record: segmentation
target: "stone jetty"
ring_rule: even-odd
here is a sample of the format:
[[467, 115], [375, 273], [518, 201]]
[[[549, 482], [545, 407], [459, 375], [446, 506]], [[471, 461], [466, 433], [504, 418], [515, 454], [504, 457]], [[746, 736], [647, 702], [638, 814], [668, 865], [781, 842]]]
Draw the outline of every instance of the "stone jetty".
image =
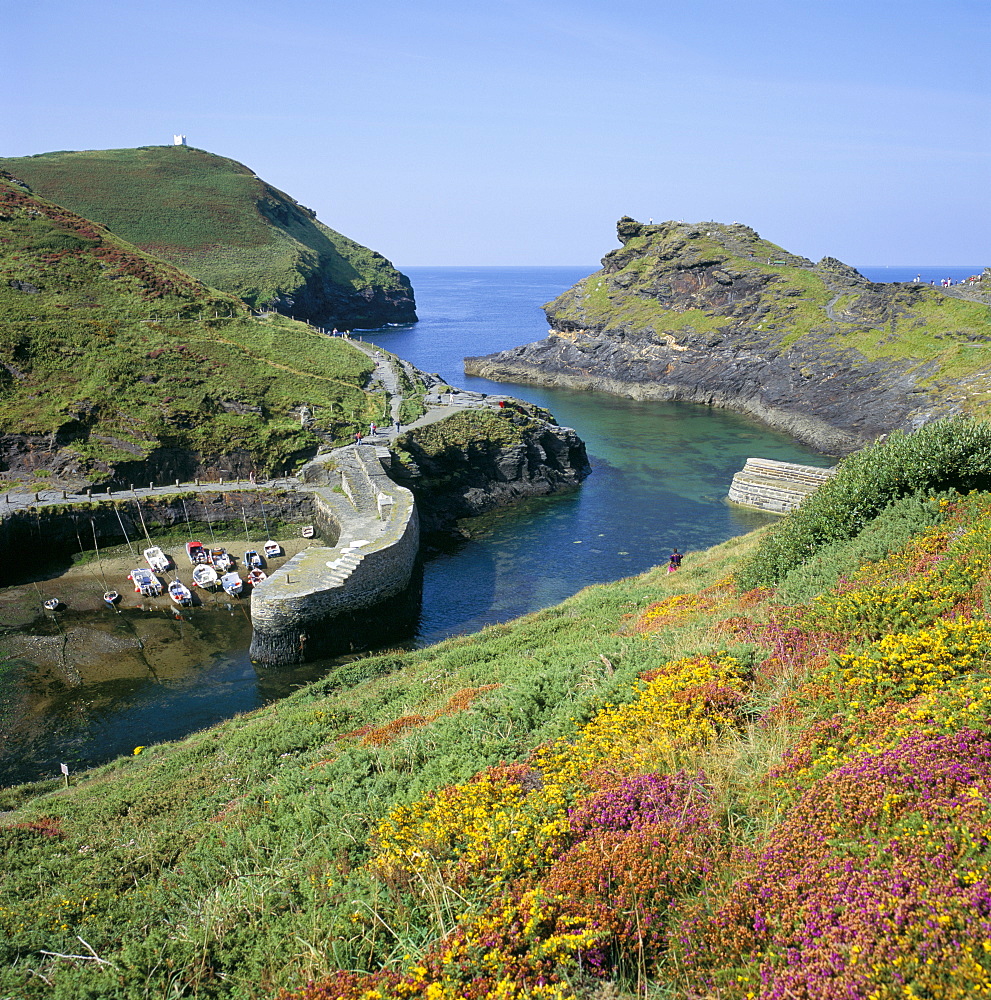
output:
[[835, 470], [759, 458], [748, 458], [744, 469], [734, 475], [727, 498], [732, 502], [776, 513], [786, 513], [796, 508], [803, 500], [834, 475]]
[[301, 487], [314, 497], [314, 527], [327, 545], [311, 547], [297, 554], [253, 590], [250, 603], [253, 634], [250, 656], [257, 662], [282, 665], [304, 661], [318, 649], [334, 648], [335, 643], [327, 631], [342, 627], [341, 617], [374, 606], [402, 592], [411, 582], [419, 548], [419, 521], [412, 492], [394, 483], [385, 472], [391, 456], [386, 447], [359, 445], [340, 448], [309, 463], [300, 473]]

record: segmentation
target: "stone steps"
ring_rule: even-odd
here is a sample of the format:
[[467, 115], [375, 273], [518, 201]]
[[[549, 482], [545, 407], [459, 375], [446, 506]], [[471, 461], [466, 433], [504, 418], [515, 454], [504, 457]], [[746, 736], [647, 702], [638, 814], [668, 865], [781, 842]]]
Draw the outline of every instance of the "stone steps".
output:
[[777, 513], [786, 513], [794, 509], [833, 475], [835, 470], [755, 458], [747, 459], [744, 469], [734, 475], [727, 498], [732, 502]]

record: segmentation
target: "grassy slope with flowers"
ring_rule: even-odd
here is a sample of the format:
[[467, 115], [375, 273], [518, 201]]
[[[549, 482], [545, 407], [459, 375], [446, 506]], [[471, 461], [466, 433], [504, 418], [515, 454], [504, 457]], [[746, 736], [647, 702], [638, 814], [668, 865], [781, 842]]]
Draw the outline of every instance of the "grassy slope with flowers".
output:
[[[276, 705], [90, 772], [66, 792], [55, 782], [6, 790], [1, 913], [4, 995], [23, 997], [270, 997], [284, 987], [295, 1000], [647, 996], [824, 1000], [836, 998], [976, 997], [991, 994], [991, 624], [986, 618], [991, 566], [991, 492], [965, 492], [935, 460], [882, 498], [887, 473], [917, 450], [933, 456], [961, 436], [975, 460], [969, 485], [991, 484], [991, 463], [978, 467], [991, 439], [989, 428], [962, 422], [881, 446], [871, 454], [874, 494], [862, 483], [859, 523], [802, 535], [837, 498], [832, 494], [769, 534], [747, 536], [690, 557], [675, 576], [657, 571], [585, 591], [555, 608], [424, 650], [362, 659]], [[732, 575], [774, 577], [744, 591]]]

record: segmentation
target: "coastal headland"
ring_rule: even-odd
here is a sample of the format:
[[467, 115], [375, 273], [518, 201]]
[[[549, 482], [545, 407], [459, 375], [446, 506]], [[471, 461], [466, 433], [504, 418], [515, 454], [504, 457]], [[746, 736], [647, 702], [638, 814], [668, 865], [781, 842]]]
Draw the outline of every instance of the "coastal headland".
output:
[[947, 291], [920, 283], [874, 284], [843, 262], [827, 257], [816, 263], [785, 251], [742, 224], [667, 222], [648, 226], [625, 216], [616, 227], [622, 247], [604, 256], [601, 268], [544, 307], [550, 326], [546, 339], [487, 356], [465, 358], [466, 373], [495, 379], [613, 393], [639, 399], [682, 400], [745, 412], [823, 452], [845, 455], [894, 430], [911, 430], [945, 415], [986, 413], [991, 402], [991, 314], [987, 302], [991, 276]]

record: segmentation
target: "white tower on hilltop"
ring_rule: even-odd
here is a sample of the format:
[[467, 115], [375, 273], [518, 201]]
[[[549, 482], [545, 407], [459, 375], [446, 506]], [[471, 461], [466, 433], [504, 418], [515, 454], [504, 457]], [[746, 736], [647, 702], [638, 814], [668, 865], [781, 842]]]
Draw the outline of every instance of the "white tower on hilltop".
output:
[[186, 145], [186, 135], [173, 134], [173, 145]]

